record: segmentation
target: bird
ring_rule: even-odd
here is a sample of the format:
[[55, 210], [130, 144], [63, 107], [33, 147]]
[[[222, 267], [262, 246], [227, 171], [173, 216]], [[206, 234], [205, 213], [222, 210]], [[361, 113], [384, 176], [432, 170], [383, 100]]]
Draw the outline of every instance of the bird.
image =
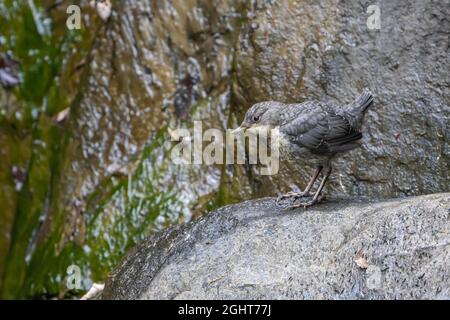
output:
[[[306, 101], [302, 103], [294, 103], [288, 104], [275, 101], [265, 101], [254, 104], [246, 113], [244, 119], [239, 127], [233, 131], [234, 133], [251, 129], [266, 128], [279, 128], [279, 152], [281, 159], [297, 162], [305, 161], [316, 167], [315, 171], [304, 190], [300, 192], [289, 192], [280, 196], [276, 200], [276, 205], [288, 208], [308, 207], [318, 203], [323, 199], [322, 191], [332, 171], [332, 159], [358, 147], [362, 137], [362, 126], [364, 117], [368, 109], [373, 105], [374, 97], [368, 88], [365, 88], [361, 94], [353, 101], [345, 105], [336, 105], [328, 102], [314, 101]], [[315, 193], [311, 195], [311, 190], [322, 172], [322, 178]], [[285, 199], [290, 199], [290, 205], [286, 206], [282, 204]]]

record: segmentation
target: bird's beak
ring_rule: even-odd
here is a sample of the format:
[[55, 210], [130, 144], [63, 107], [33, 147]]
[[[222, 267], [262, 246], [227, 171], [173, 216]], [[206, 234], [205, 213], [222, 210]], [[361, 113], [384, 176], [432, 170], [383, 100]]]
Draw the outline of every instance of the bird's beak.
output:
[[242, 131], [243, 131], [249, 127], [242, 125], [237, 128], [229, 132], [232, 134], [236, 134]]
[[235, 129], [230, 131], [231, 134], [236, 134], [243, 130], [241, 126], [239, 126], [239, 127]]

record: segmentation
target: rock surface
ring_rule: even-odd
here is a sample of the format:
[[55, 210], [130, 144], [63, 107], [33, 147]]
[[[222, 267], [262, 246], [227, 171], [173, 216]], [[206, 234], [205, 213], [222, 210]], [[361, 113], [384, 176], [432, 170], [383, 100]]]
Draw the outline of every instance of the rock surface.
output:
[[[339, 200], [331, 200], [307, 210], [284, 211], [275, 207], [273, 198], [264, 198], [222, 208], [186, 225], [168, 230], [157, 236], [151, 237], [133, 249], [112, 274], [106, 284], [103, 298], [110, 299], [387, 299], [450, 299], [450, 193], [444, 193], [378, 202]], [[368, 265], [366, 269], [360, 268], [355, 261], [360, 251]]]

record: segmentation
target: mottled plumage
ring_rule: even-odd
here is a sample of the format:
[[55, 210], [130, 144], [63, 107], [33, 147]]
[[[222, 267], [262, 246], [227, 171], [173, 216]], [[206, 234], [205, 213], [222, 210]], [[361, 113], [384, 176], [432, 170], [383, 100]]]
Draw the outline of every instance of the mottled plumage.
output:
[[[323, 187], [331, 171], [330, 159], [334, 156], [353, 149], [358, 146], [358, 141], [362, 138], [361, 127], [365, 112], [373, 104], [373, 95], [366, 89], [356, 100], [346, 106], [337, 106], [317, 101], [310, 101], [298, 104], [288, 104], [272, 101], [258, 103], [252, 106], [247, 112], [241, 128], [247, 128], [258, 126], [280, 127], [280, 153], [283, 158], [307, 160], [319, 167], [304, 192], [296, 194], [288, 193], [289, 197], [297, 198], [307, 196], [317, 177], [324, 168], [326, 173], [312, 201], [299, 204], [307, 206], [317, 202]], [[300, 206], [296, 203], [294, 207]]]

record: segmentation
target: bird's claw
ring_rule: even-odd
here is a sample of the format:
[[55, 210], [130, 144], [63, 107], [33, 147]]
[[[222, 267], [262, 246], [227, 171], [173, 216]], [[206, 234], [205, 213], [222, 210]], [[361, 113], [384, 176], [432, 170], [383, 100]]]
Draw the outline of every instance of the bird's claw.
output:
[[295, 203], [295, 202], [290, 206], [285, 209], [292, 209], [301, 208], [301, 207], [305, 209], [315, 204], [319, 201], [318, 199], [314, 200], [313, 198], [313, 200], [306, 202]]
[[291, 199], [293, 200], [289, 202], [291, 203], [295, 203], [299, 198], [308, 197], [310, 197], [311, 196], [309, 192], [289, 192], [285, 194], [280, 196], [276, 199], [276, 205], [281, 208], [286, 209], [291, 207], [292, 206], [288, 204], [286, 205], [282, 203], [282, 200], [287, 199]]
[[[296, 197], [295, 198], [291, 205], [283, 206], [281, 206], [278, 202], [278, 198], [277, 201], [277, 205], [285, 210], [295, 209], [297, 208], [301, 208], [301, 207], [305, 209], [316, 204], [322, 200], [323, 196], [324, 195], [320, 195], [319, 197], [306, 202], [297, 202], [298, 198], [302, 196]], [[305, 197], [308, 195], [302, 195]]]
[[304, 197], [308, 197], [310, 196], [309, 192], [289, 192], [285, 194], [280, 196], [276, 199], [276, 205], [279, 207], [284, 207], [281, 203], [282, 200], [287, 199], [294, 198], [294, 201], [299, 198]]

